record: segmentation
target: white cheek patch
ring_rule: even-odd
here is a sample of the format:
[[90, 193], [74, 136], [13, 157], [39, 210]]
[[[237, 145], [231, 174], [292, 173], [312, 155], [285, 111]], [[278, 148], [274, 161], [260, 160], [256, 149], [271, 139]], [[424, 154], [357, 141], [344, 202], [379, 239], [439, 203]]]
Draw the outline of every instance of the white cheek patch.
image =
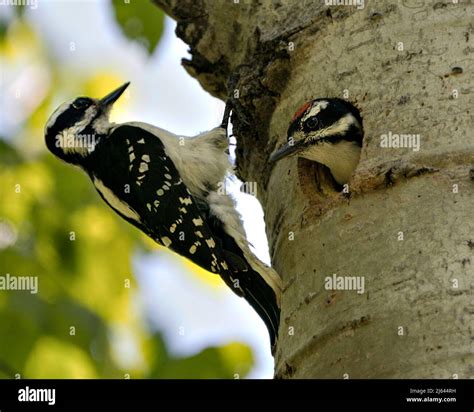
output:
[[97, 112], [97, 108], [93, 105], [88, 108], [85, 112], [83, 117], [80, 122], [76, 123], [72, 128], [66, 129], [68, 132], [76, 134], [77, 133], [84, 129], [87, 125], [91, 123], [92, 119], [96, 116]]
[[329, 128], [331, 130], [331, 134], [340, 134], [345, 132], [349, 130], [352, 124], [353, 125], [358, 125], [358, 123], [354, 116], [351, 114], [347, 114], [347, 115], [338, 120], [333, 126]]
[[120, 199], [108, 188], [104, 185], [102, 181], [95, 177], [94, 176], [93, 182], [98, 191], [100, 192], [108, 204], [115, 210], [120, 214], [129, 218], [137, 222], [140, 222], [140, 217], [128, 204], [124, 202]]
[[81, 122], [82, 123], [85, 125], [89, 124], [96, 115], [97, 113], [97, 107], [94, 105], [93, 105], [86, 109], [85, 114]]
[[329, 103], [328, 101], [321, 101], [314, 105], [308, 113], [308, 114], [304, 116], [303, 121], [303, 122], [312, 117], [315, 116], [328, 107]]
[[82, 120], [69, 128], [64, 130], [56, 137], [57, 139], [56, 145], [62, 148], [65, 153], [72, 154], [78, 154], [82, 156], [86, 156], [94, 150], [95, 146], [98, 141], [98, 137], [94, 135], [80, 135], [79, 133], [89, 124], [96, 114], [97, 110], [95, 106], [91, 106], [86, 111]]
[[329, 138], [334, 135], [343, 134], [350, 129], [351, 125], [353, 125], [360, 129], [359, 123], [351, 113], [347, 114], [336, 122], [328, 127], [324, 129], [320, 129], [310, 134], [306, 140], [315, 141], [321, 138]]

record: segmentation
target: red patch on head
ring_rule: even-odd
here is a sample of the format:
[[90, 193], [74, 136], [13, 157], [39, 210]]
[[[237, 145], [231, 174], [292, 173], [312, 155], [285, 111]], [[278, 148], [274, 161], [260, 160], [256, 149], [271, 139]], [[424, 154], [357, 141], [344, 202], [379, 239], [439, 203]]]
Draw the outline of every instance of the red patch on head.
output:
[[297, 110], [293, 117], [291, 121], [291, 123], [295, 122], [298, 118], [300, 118], [311, 105], [311, 102], [307, 102]]

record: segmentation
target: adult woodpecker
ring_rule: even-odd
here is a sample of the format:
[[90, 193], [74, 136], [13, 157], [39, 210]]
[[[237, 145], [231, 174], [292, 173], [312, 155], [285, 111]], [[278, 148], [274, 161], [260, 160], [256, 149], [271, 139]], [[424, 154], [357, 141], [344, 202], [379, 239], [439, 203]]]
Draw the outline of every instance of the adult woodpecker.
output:
[[101, 99], [79, 97], [63, 104], [52, 114], [45, 127], [45, 139], [48, 149], [57, 157], [68, 163], [79, 167], [88, 175], [102, 198], [116, 213], [160, 244], [189, 259], [206, 270], [219, 274], [227, 285], [238, 295], [245, 298], [261, 317], [269, 330], [272, 349], [277, 341], [280, 314], [281, 280], [277, 273], [258, 259], [251, 251], [238, 213], [231, 197], [219, 190], [232, 167], [228, 157], [227, 127], [229, 116], [228, 105], [221, 126], [195, 136], [184, 139], [167, 131], [146, 123], [134, 122], [119, 124], [110, 123], [108, 118], [111, 107], [130, 84], [126, 83]]
[[337, 183], [341, 185], [348, 182], [360, 159], [363, 135], [362, 119], [359, 112], [353, 105], [346, 101], [338, 98], [319, 98], [306, 103], [297, 111], [291, 121], [287, 134], [287, 143], [273, 153], [269, 160], [274, 162], [288, 156], [299, 156], [323, 164], [329, 168], [333, 177]]

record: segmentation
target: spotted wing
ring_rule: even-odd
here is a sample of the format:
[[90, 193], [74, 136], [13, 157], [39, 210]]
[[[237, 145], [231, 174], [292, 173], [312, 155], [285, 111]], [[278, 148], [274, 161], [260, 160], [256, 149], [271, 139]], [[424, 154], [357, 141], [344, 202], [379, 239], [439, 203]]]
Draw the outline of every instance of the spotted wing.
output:
[[[152, 134], [138, 127], [124, 125], [116, 128], [102, 145], [98, 147], [95, 154], [101, 160], [100, 171], [96, 173], [102, 177], [102, 184], [118, 195], [130, 210], [127, 217], [126, 211], [122, 212], [105, 199], [119, 214], [162, 245], [191, 260], [208, 271], [220, 274], [229, 286], [234, 286], [233, 278], [218, 242], [200, 211], [195, 200], [183, 182], [173, 162], [166, 153], [161, 140]], [[237, 294], [242, 294], [242, 291], [234, 289]]]

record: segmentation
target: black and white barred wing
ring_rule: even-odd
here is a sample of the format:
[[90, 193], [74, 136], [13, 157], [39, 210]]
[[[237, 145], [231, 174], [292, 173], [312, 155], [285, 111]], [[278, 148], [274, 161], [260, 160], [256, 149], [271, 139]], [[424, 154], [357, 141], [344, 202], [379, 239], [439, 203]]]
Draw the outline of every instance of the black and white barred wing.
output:
[[[111, 171], [107, 184], [113, 186], [123, 193], [123, 187], [129, 187], [129, 193], [123, 194], [127, 206], [136, 213], [137, 219], [119, 212], [125, 218], [159, 243], [192, 261], [207, 270], [221, 275], [229, 286], [235, 286], [226, 261], [212, 232], [197, 206], [196, 202], [183, 182], [173, 162], [167, 155], [161, 141], [152, 134], [132, 126], [124, 125], [116, 128], [109, 137], [107, 142], [99, 149], [104, 152], [99, 156], [111, 165], [106, 168]], [[130, 161], [126, 168], [118, 167], [125, 157]], [[238, 294], [243, 294], [237, 288], [233, 290]]]

